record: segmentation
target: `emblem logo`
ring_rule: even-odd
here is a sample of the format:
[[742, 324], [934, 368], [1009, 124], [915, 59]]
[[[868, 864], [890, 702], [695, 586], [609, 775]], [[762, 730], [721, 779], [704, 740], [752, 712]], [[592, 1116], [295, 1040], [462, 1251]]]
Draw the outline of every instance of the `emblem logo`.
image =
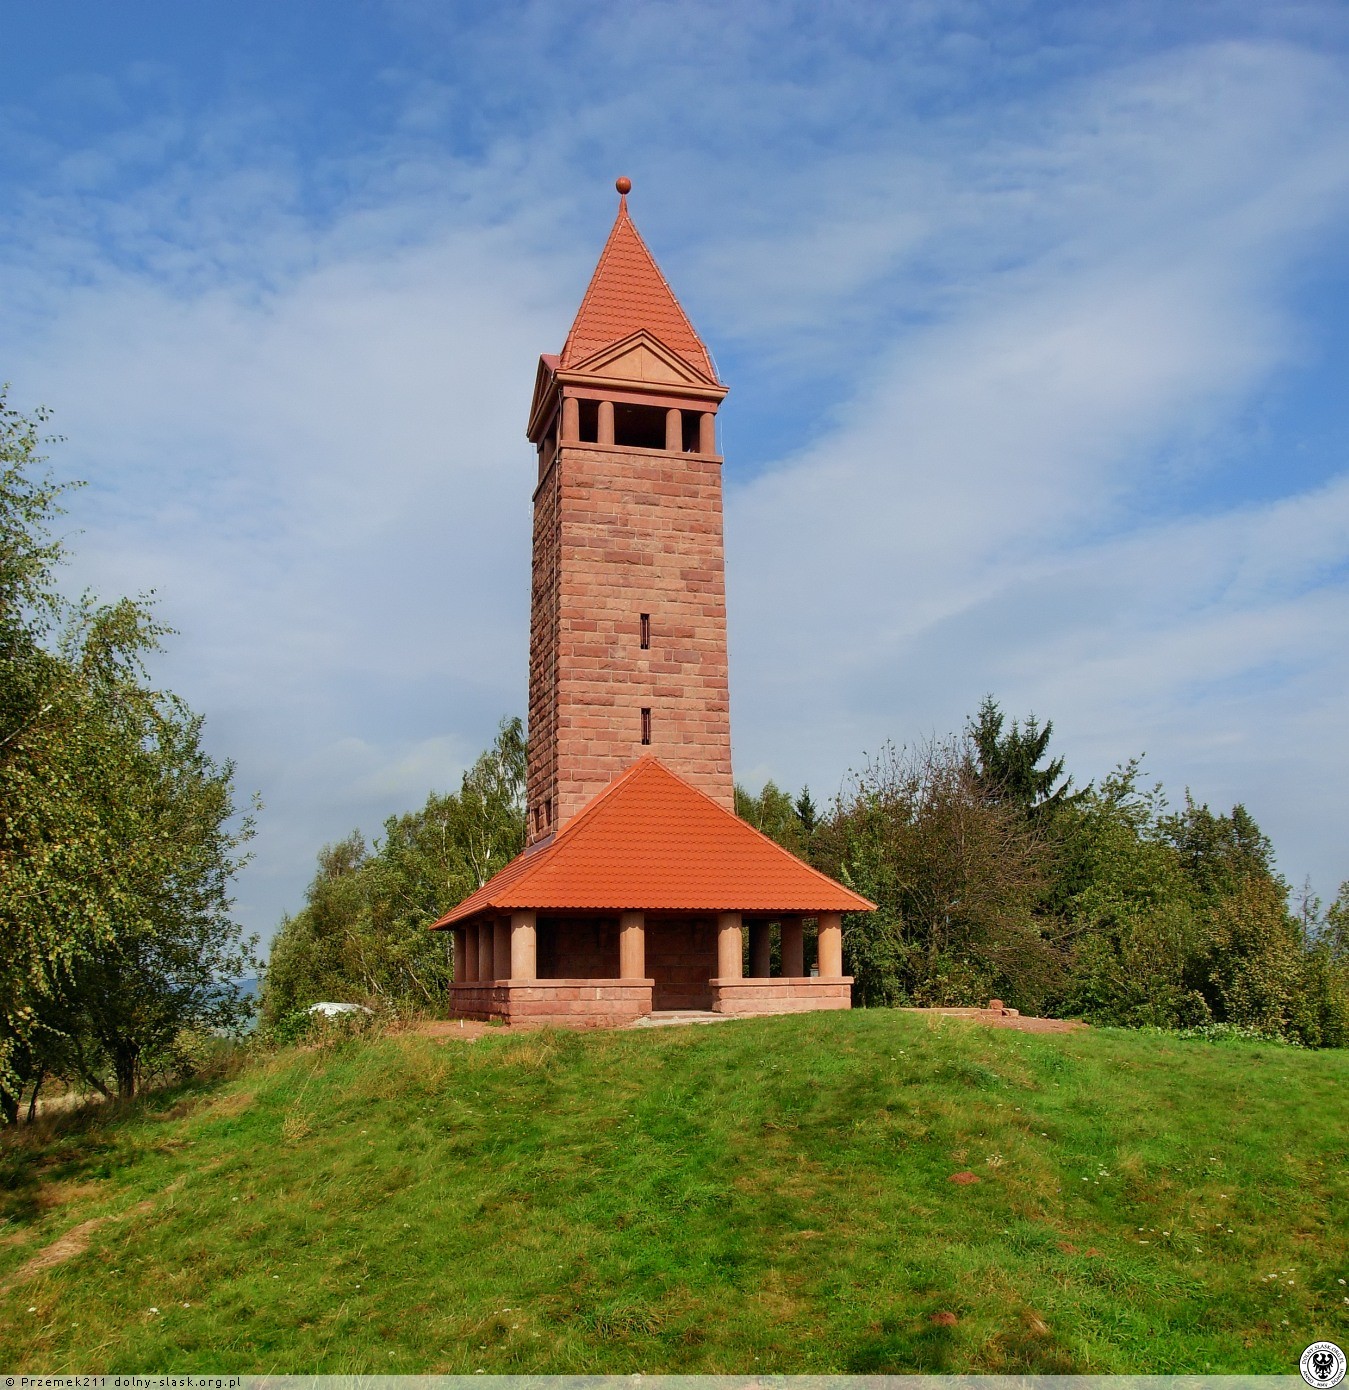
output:
[[1344, 1380], [1346, 1372], [1346, 1354], [1335, 1342], [1319, 1341], [1308, 1346], [1301, 1356], [1299, 1369], [1304, 1382], [1317, 1390], [1332, 1390]]

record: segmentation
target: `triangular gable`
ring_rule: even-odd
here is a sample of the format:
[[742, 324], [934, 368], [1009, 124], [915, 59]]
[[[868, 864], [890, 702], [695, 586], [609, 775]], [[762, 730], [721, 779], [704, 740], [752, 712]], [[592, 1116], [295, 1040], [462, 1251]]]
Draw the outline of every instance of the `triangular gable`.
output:
[[561, 368], [569, 371], [607, 347], [645, 329], [707, 381], [717, 381], [711, 358], [628, 215], [626, 197], [621, 197], [619, 212], [561, 353]]
[[686, 385], [717, 386], [716, 381], [697, 370], [644, 327], [623, 339], [607, 346], [583, 361], [578, 361], [569, 370], [596, 376], [655, 385]]
[[527, 437], [537, 442], [538, 433], [545, 422], [540, 419], [541, 414], [548, 405], [560, 360], [556, 354], [543, 354], [540, 358], [536, 374], [535, 386], [528, 419]]
[[518, 910], [622, 910], [810, 914], [828, 911], [870, 911], [875, 905], [803, 862], [669, 770], [656, 758], [647, 756], [626, 770], [566, 823], [547, 847], [533, 846], [438, 921], [432, 929], [448, 927], [488, 912]]

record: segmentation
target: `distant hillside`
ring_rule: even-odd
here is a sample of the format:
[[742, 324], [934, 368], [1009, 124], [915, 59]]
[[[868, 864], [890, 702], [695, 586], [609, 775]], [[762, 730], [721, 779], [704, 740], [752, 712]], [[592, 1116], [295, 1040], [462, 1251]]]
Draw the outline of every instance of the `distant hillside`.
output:
[[276, 1054], [216, 1088], [152, 1098], [130, 1114], [97, 1117], [63, 1136], [17, 1133], [5, 1138], [0, 1283], [0, 1360], [13, 1371], [162, 1372], [1257, 1372], [1290, 1373], [1307, 1342], [1346, 1328], [1349, 1290], [1349, 1055], [1105, 1031], [1040, 1037], [884, 1010], [634, 1032], [486, 1037], [472, 1044], [407, 1035]]

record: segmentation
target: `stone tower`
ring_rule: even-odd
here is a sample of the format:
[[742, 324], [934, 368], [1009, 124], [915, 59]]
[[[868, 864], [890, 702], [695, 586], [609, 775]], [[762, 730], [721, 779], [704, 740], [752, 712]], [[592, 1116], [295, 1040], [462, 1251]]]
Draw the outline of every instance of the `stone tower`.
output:
[[727, 809], [733, 809], [729, 713], [720, 456], [716, 449], [715, 414], [726, 392], [709, 356], [628, 215], [626, 178], [618, 180], [618, 215], [561, 353], [541, 357], [527, 432], [539, 455], [534, 500], [529, 693], [528, 839], [531, 844], [550, 836], [622, 771], [648, 753]]

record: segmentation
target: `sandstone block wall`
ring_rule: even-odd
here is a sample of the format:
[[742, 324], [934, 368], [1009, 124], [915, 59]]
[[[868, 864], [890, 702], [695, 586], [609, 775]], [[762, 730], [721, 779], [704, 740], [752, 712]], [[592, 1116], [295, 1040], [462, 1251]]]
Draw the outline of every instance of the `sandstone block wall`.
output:
[[551, 800], [555, 808], [557, 757], [557, 668], [559, 651], [561, 590], [559, 580], [560, 539], [559, 470], [555, 461], [541, 480], [534, 499], [528, 713], [527, 842], [532, 843], [553, 829], [545, 813]]
[[[716, 456], [583, 443], [564, 444], [536, 494], [530, 671], [530, 839], [548, 832], [535, 824], [534, 808], [552, 800], [555, 827], [567, 819], [642, 754], [652, 753], [693, 784], [733, 810], [720, 459]], [[641, 649], [641, 614], [650, 614], [650, 647]], [[642, 709], [650, 709], [650, 744], [642, 744]]]
[[645, 936], [645, 971], [654, 981], [653, 1008], [657, 1010], [711, 1009], [713, 1001], [710, 981], [717, 971], [717, 926], [714, 918], [704, 920], [648, 919]]
[[715, 1012], [738, 1015], [762, 1015], [851, 1008], [851, 976], [824, 980], [813, 978], [782, 978], [762, 979], [712, 980], [709, 985], [713, 1000], [711, 1007]]
[[652, 984], [651, 980], [611, 981], [563, 979], [543, 981], [499, 981], [490, 983], [454, 985], [450, 990], [453, 1016], [488, 1021], [496, 1019], [515, 1027], [563, 1026], [568, 1027], [620, 1026], [651, 1012]]
[[537, 965], [540, 978], [616, 979], [620, 973], [618, 934], [618, 918], [541, 917], [538, 924]]

